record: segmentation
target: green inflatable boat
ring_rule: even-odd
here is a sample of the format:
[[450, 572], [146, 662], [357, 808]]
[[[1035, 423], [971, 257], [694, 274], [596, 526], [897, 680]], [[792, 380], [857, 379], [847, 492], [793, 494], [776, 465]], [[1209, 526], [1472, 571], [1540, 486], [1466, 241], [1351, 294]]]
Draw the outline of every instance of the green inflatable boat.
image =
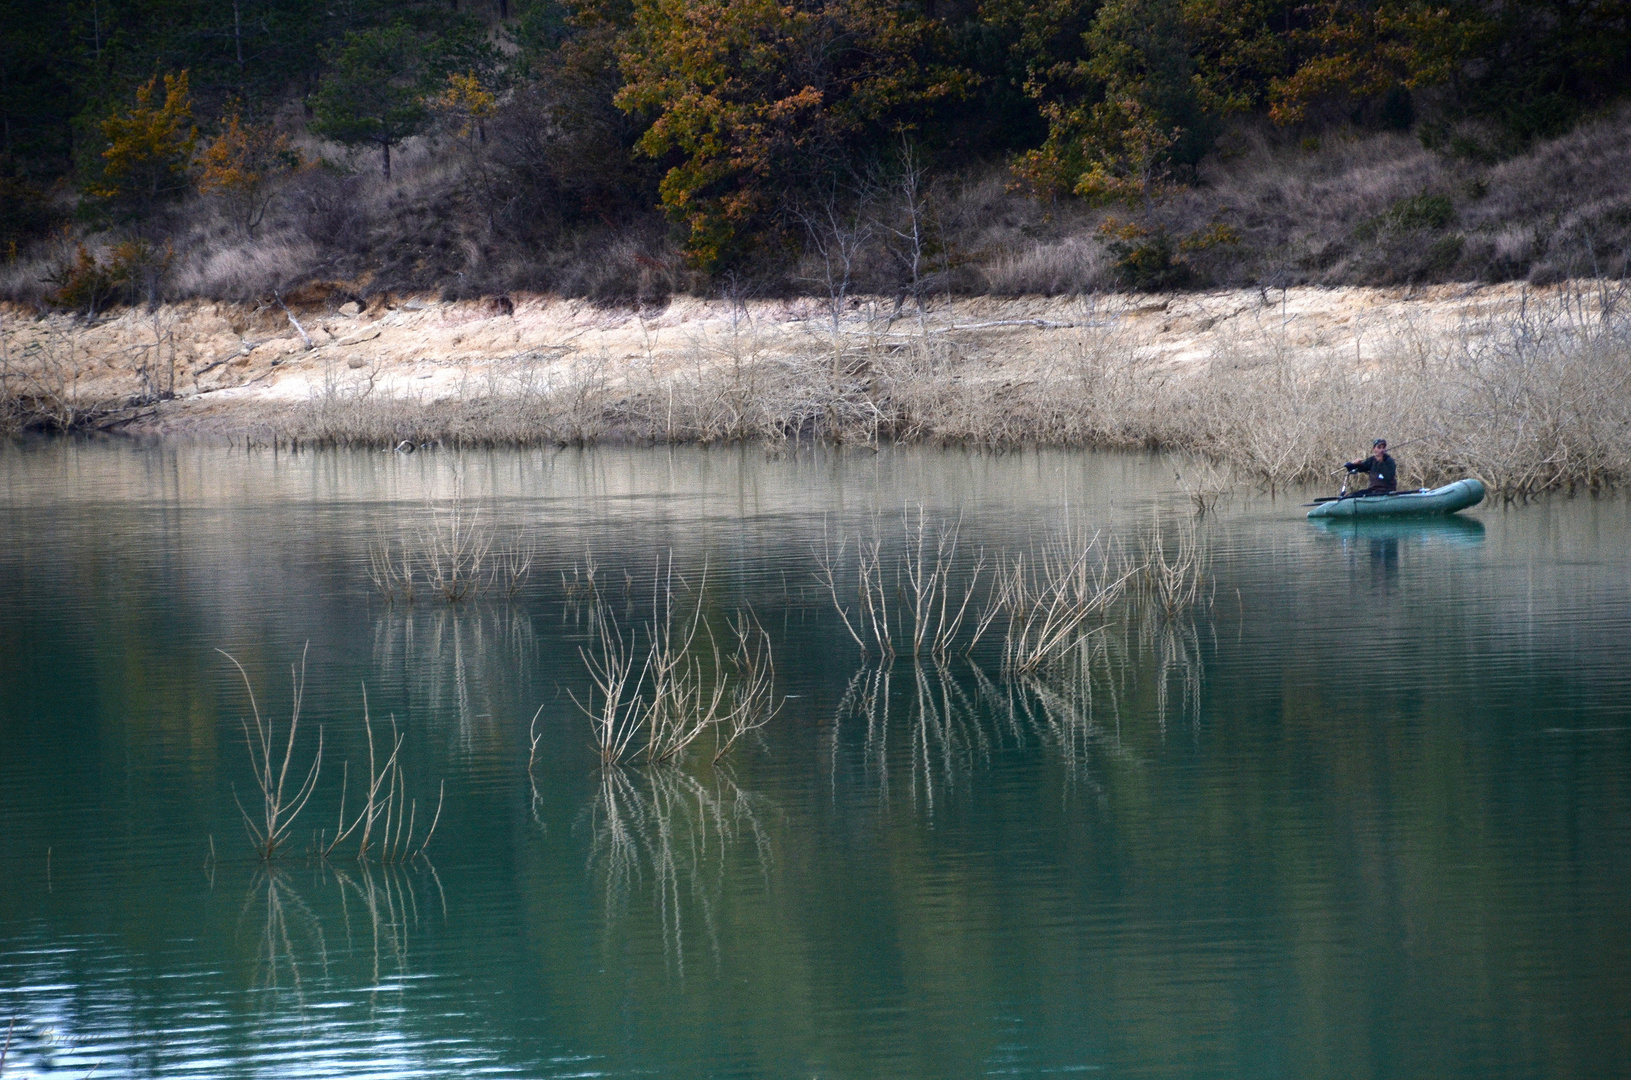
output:
[[1438, 488], [1369, 496], [1346, 496], [1318, 503], [1308, 513], [1308, 518], [1348, 518], [1405, 515], [1436, 515], [1449, 514], [1476, 505], [1484, 499], [1485, 487], [1476, 479], [1468, 478]]

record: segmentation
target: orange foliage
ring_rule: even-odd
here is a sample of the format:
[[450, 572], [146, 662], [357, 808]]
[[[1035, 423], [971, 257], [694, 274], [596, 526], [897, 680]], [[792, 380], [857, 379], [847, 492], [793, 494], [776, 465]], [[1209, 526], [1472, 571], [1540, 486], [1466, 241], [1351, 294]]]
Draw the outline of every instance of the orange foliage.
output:
[[773, 207], [773, 184], [819, 173], [839, 150], [865, 134], [909, 126], [904, 115], [965, 91], [972, 76], [926, 60], [939, 25], [903, 6], [848, 0], [794, 6], [770, 0], [635, 0], [632, 29], [623, 42], [619, 59], [625, 82], [614, 100], [622, 109], [654, 117], [637, 147], [648, 156], [683, 158], [667, 172], [660, 185], [661, 205], [688, 228], [688, 250], [696, 265], [711, 270], [740, 249], [742, 235]]
[[1415, 89], [1446, 81], [1493, 31], [1493, 24], [1472, 9], [1404, 0], [1324, 0], [1309, 9], [1310, 21], [1298, 40], [1308, 58], [1287, 77], [1272, 82], [1270, 117], [1279, 125], [1302, 122], [1308, 105], [1317, 98], [1339, 93], [1361, 98], [1379, 95], [1397, 87]]
[[47, 297], [54, 306], [78, 311], [93, 317], [116, 301], [139, 293], [143, 278], [151, 280], [162, 277], [168, 270], [173, 259], [173, 251], [167, 243], [161, 254], [142, 241], [127, 241], [113, 246], [106, 262], [99, 259], [82, 244], [77, 245], [74, 259], [46, 278], [55, 288]]
[[452, 127], [460, 138], [468, 138], [473, 129], [480, 133], [483, 125], [497, 114], [497, 95], [483, 86], [475, 72], [455, 73], [448, 74], [446, 87], [438, 94], [425, 100], [426, 105]]
[[286, 136], [277, 132], [269, 125], [245, 124], [237, 108], [221, 118], [221, 133], [207, 145], [198, 157], [199, 172], [196, 183], [200, 193], [221, 195], [233, 204], [240, 223], [250, 235], [262, 219], [270, 199], [270, 182], [278, 174], [305, 164], [299, 152], [291, 147]]
[[104, 197], [132, 196], [146, 203], [169, 191], [180, 190], [197, 141], [197, 129], [192, 124], [192, 108], [186, 69], [176, 75], [164, 74], [164, 102], [155, 104], [159, 76], [155, 76], [136, 90], [136, 108], [107, 118], [99, 126], [110, 144], [104, 151], [103, 183], [92, 187], [92, 193]]

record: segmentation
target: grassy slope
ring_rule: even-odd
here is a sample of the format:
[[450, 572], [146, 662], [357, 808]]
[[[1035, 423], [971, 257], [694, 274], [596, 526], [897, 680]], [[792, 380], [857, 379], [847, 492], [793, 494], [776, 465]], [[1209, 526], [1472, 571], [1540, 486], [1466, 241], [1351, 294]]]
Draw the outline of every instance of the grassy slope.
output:
[[[1317, 141], [1298, 142], [1271, 130], [1243, 126], [1227, 135], [1192, 187], [1137, 216], [1146, 225], [1182, 237], [1219, 222], [1232, 228], [1239, 242], [1186, 254], [1193, 286], [1423, 284], [1447, 281], [1557, 281], [1568, 277], [1621, 275], [1631, 243], [1631, 110], [1627, 108], [1496, 164], [1428, 151], [1411, 135], [1331, 131]], [[389, 291], [463, 298], [532, 290], [622, 304], [720, 288], [689, 273], [656, 215], [564, 225], [518, 200], [514, 176], [488, 149], [419, 139], [400, 149], [394, 179], [385, 182], [373, 157], [358, 157], [348, 169], [313, 169], [286, 181], [257, 235], [246, 237], [217, 202], [197, 196], [150, 231], [175, 252], [158, 292], [163, 298], [253, 301], [316, 281], [340, 282], [360, 300]], [[1096, 292], [1126, 284], [1097, 233], [1104, 214], [1071, 203], [1049, 206], [1012, 193], [1005, 170], [994, 164], [936, 180], [933, 202], [941, 249], [922, 288], [937, 293], [1015, 295]], [[71, 242], [43, 244], [0, 270], [0, 297], [40, 304], [52, 288], [44, 280], [73, 256]], [[856, 291], [893, 295], [909, 288], [897, 253], [878, 240], [861, 250], [853, 266]], [[824, 275], [819, 261], [807, 256], [798, 266], [745, 288], [761, 295], [821, 294]], [[338, 149], [307, 143], [308, 154], [341, 158]], [[90, 237], [92, 248], [113, 238]]]

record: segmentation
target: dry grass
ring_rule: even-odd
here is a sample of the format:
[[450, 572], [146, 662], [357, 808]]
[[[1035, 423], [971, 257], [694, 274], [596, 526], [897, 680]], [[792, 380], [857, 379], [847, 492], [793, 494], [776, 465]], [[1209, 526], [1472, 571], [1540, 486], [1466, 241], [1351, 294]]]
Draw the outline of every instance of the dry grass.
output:
[[983, 267], [989, 291], [997, 295], [1074, 295], [1094, 292], [1111, 285], [1111, 260], [1102, 245], [1093, 237], [1078, 235], [1052, 242], [1023, 247], [999, 255]]
[[[526, 160], [530, 141], [550, 138], [516, 115], [507, 132], [479, 150], [456, 139], [413, 138], [397, 147], [392, 178], [385, 179], [374, 160], [301, 135], [295, 139], [307, 157], [325, 162], [279, 179], [263, 225], [247, 236], [237, 211], [213, 197], [196, 195], [132, 232], [47, 237], [0, 266], [0, 297], [43, 307], [80, 241], [99, 254], [121, 240], [138, 239], [171, 253], [162, 272], [138, 291], [142, 302], [196, 298], [259, 302], [318, 281], [343, 281], [362, 298], [393, 292], [461, 298], [548, 291], [607, 304], [660, 304], [672, 295], [730, 293], [738, 282], [708, 281], [690, 269], [646, 191], [605, 219], [577, 210], [557, 186], [562, 168], [601, 170], [608, 181], [641, 168], [561, 158]], [[1631, 109], [1620, 109], [1498, 161], [1495, 134], [1468, 127], [1446, 132], [1380, 133], [1330, 127], [1311, 139], [1246, 120], [1225, 134], [1188, 189], [1140, 216], [1144, 225], [1180, 238], [1226, 223], [1238, 241], [1183, 255], [1195, 285], [1392, 284], [1526, 279], [1544, 284], [1572, 276], [1624, 274], [1631, 251], [1631, 198], [1620, 181], [1631, 164]], [[903, 193], [876, 185], [847, 195], [827, 222], [854, 242], [833, 247], [834, 229], [808, 228], [804, 250], [748, 269], [750, 292], [872, 293], [895, 298], [957, 294], [1074, 295], [1121, 288], [1122, 276], [1099, 230], [1106, 213], [1072, 201], [1039, 201], [1015, 191], [1008, 165], [993, 160], [922, 178], [911, 199], [915, 257], [903, 257], [900, 238]], [[1423, 197], [1442, 201], [1445, 213], [1425, 220], [1400, 211]], [[833, 277], [832, 251], [842, 250], [842, 287]]]
[[1429, 484], [1474, 474], [1507, 497], [1560, 488], [1604, 488], [1631, 480], [1631, 329], [1622, 288], [1606, 284], [1564, 289], [1525, 299], [1517, 311], [1468, 315], [1452, 327], [1418, 325], [1407, 315], [1367, 320], [1358, 312], [1346, 323], [1315, 331], [1282, 310], [1274, 297], [1202, 339], [1203, 356], [1186, 367], [1167, 362], [1111, 304], [1083, 299], [1067, 329], [994, 368], [974, 326], [959, 330], [940, 317], [921, 332], [871, 311], [856, 312], [834, 333], [811, 326], [802, 345], [768, 344], [752, 329], [694, 342], [685, 357], [621, 362], [590, 354], [561, 362], [526, 353], [498, 365], [500, 373], [466, 396], [432, 402], [374, 390], [334, 387], [319, 393], [287, 433], [300, 442], [389, 448], [404, 441], [459, 446], [634, 440], [685, 443], [951, 443], [996, 448], [1032, 445], [1169, 449], [1189, 454], [1189, 496], [1202, 511], [1219, 497], [1223, 470], [1270, 488], [1326, 480], [1336, 466], [1384, 433], [1401, 451], [1402, 483]]

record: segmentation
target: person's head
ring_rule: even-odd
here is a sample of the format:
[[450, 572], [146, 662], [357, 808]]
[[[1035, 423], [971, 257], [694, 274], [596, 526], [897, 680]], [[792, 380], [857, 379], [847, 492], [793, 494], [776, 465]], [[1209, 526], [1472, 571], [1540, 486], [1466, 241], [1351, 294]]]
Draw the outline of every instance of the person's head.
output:
[[1373, 456], [1379, 460], [1387, 455], [1387, 441], [1384, 439], [1376, 439], [1373, 444]]

